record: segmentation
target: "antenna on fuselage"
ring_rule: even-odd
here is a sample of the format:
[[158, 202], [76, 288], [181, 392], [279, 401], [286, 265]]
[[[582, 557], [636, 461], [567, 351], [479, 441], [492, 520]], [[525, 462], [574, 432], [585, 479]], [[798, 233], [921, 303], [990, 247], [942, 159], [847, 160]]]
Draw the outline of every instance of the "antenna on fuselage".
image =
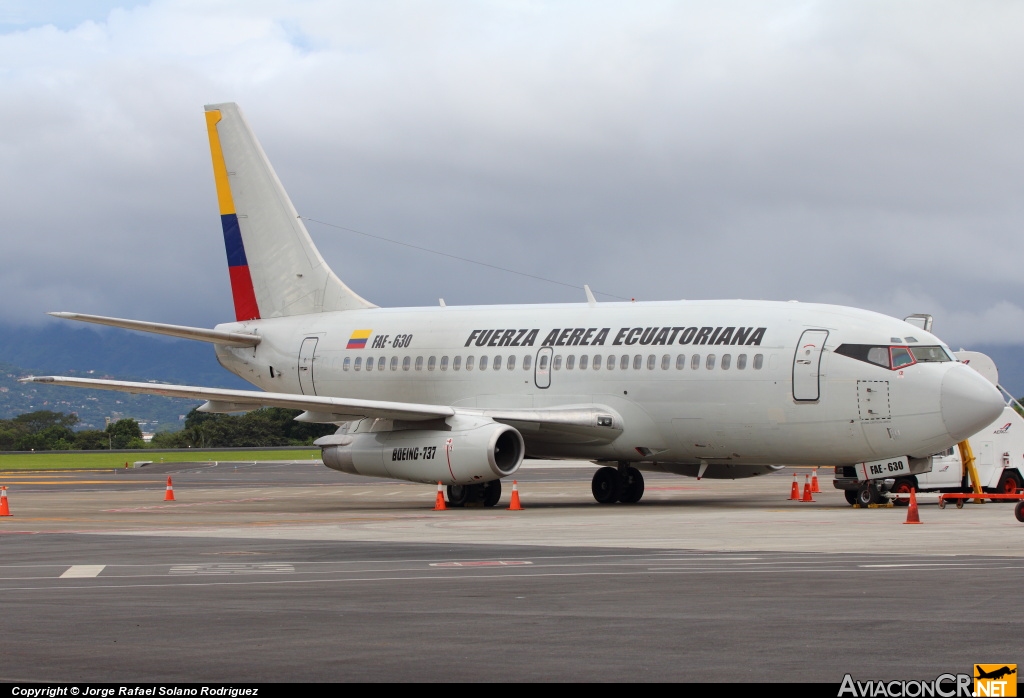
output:
[[592, 307], [596, 306], [597, 302], [589, 286], [585, 284], [583, 287], [586, 295], [588, 305]]

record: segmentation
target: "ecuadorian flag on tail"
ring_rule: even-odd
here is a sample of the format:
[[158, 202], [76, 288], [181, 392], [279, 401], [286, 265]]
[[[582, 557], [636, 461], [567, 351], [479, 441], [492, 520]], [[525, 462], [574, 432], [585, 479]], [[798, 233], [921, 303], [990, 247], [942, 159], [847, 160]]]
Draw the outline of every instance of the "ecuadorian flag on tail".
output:
[[372, 333], [372, 329], [361, 329], [353, 332], [345, 349], [361, 349], [365, 347], [368, 339]]
[[216, 110], [206, 112], [206, 117], [211, 150], [213, 168], [229, 269], [229, 274], [237, 322], [261, 318], [233, 199], [227, 170], [217, 127], [217, 123], [221, 120], [221, 112]]

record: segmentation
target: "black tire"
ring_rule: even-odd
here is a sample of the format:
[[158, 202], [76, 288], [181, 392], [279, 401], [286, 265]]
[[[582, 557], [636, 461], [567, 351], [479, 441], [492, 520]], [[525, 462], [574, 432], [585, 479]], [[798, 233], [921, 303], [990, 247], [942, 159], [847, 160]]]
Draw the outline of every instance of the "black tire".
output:
[[873, 484], [869, 484], [857, 490], [857, 501], [860, 506], [865, 507], [874, 504], [879, 504], [882, 498], [877, 489]]
[[501, 497], [502, 491], [500, 479], [483, 484], [483, 503], [485, 507], [493, 507], [497, 505]]
[[[1011, 494], [1015, 493], [1022, 488], [1021, 477], [1016, 471], [1005, 471], [1002, 475], [997, 486], [997, 493], [1004, 494]], [[996, 501], [1005, 501], [1009, 502], [1013, 500], [993, 500]]]
[[609, 504], [614, 503], [619, 500], [623, 486], [623, 479], [616, 468], [612, 467], [601, 467], [594, 475], [592, 482], [592, 493], [596, 501], [603, 504]]
[[1016, 519], [1020, 522], [1024, 523], [1024, 500], [1017, 503], [1014, 511]]
[[844, 490], [844, 496], [846, 500], [851, 506], [857, 503], [857, 490]]
[[618, 499], [622, 503], [630, 504], [639, 502], [643, 495], [645, 485], [642, 473], [637, 468], [631, 467], [626, 468], [626, 476], [623, 483], [622, 491]]
[[451, 507], [463, 507], [470, 499], [472, 486], [468, 485], [449, 485], [446, 489], [448, 504]]
[[906, 495], [901, 497], [897, 497], [893, 499], [894, 506], [909, 506], [909, 495], [912, 489], [915, 489], [916, 485], [915, 481], [910, 478], [898, 478], [894, 483], [891, 492], [897, 494]]

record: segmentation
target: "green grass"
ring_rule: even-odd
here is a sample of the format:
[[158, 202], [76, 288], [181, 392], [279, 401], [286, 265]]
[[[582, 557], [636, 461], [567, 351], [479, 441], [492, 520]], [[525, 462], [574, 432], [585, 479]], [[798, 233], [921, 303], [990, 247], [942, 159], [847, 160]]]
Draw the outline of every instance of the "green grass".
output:
[[135, 461], [172, 462], [240, 462], [320, 459], [320, 450], [315, 447], [301, 449], [264, 451], [260, 450], [244, 451], [207, 451], [196, 449], [148, 453], [114, 453], [103, 451], [73, 454], [56, 451], [33, 453], [0, 453], [0, 471], [65, 470], [93, 470], [123, 468], [127, 460], [130, 468]]

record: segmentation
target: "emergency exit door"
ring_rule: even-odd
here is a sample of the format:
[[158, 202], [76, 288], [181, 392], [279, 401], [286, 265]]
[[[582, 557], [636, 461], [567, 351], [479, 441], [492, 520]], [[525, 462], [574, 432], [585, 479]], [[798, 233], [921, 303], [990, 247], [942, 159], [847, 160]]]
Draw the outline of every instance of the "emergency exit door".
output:
[[316, 395], [314, 379], [314, 367], [315, 351], [318, 341], [318, 337], [308, 337], [303, 340], [300, 348], [298, 366], [298, 376], [300, 389], [303, 394], [310, 395]]
[[827, 330], [806, 330], [802, 334], [797, 346], [794, 358], [792, 375], [793, 393], [794, 400], [804, 402], [812, 402], [820, 399], [820, 368], [823, 347], [829, 334]]

